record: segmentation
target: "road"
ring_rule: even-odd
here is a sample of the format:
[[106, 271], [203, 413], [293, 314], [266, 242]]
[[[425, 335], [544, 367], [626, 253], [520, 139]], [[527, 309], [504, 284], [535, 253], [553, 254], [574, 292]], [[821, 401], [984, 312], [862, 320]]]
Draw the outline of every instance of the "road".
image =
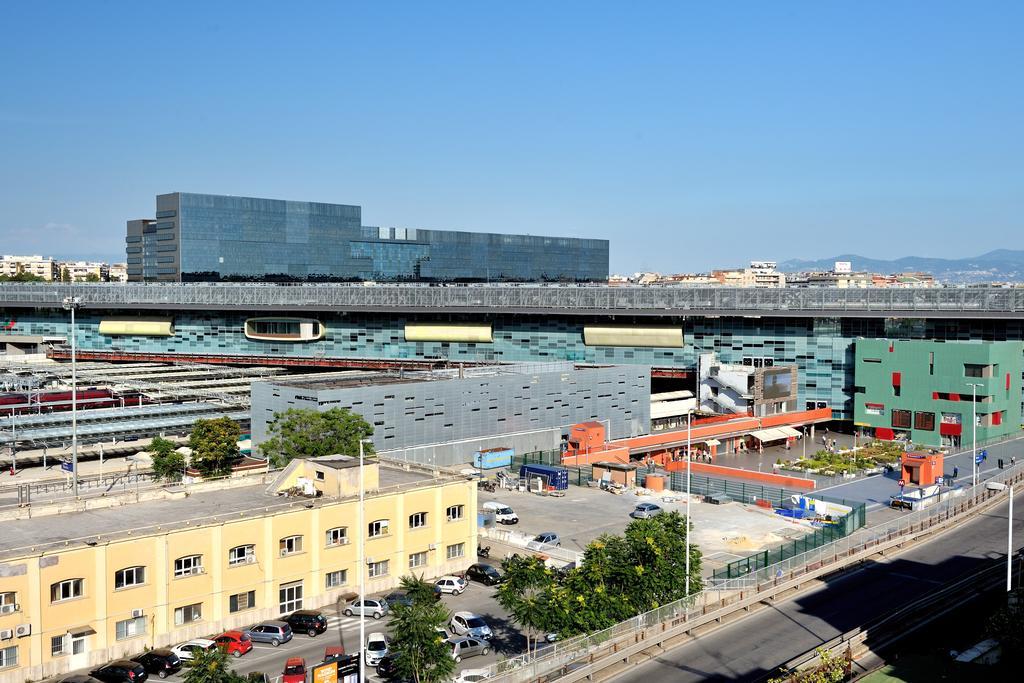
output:
[[[894, 557], [869, 564], [863, 569], [827, 582], [825, 586], [758, 612], [735, 623], [711, 632], [639, 666], [616, 678], [616, 682], [675, 683], [690, 681], [754, 681], [788, 661], [841, 634], [908, 603], [947, 582], [965, 575], [1001, 557], [1005, 562], [1007, 522], [1006, 502], [958, 528]], [[1014, 546], [1017, 551], [1024, 545], [1024, 496], [1017, 494], [1014, 508]]]

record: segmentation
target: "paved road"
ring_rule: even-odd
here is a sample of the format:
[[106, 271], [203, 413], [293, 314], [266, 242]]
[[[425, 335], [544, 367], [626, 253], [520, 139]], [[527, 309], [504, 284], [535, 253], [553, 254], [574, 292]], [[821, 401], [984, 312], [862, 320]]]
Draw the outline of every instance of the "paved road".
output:
[[[901, 606], [953, 579], [966, 575], [996, 558], [1006, 558], [1007, 504], [1003, 504], [957, 529], [893, 558], [874, 563], [855, 573], [835, 579], [823, 587], [755, 614], [675, 649], [615, 679], [622, 682], [677, 683], [688, 681], [749, 681], [757, 679], [793, 658], [869, 620]], [[1024, 546], [1024, 496], [1018, 494], [1014, 512], [1015, 550]]]

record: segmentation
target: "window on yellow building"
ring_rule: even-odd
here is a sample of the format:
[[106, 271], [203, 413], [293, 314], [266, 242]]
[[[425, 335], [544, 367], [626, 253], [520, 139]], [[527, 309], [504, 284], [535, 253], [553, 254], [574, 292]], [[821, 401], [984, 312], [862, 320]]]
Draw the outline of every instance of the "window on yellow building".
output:
[[145, 635], [146, 629], [146, 617], [137, 617], [116, 622], [116, 640], [123, 640], [140, 636]]
[[17, 596], [15, 592], [0, 592], [0, 614], [6, 614], [15, 612], [20, 610], [20, 606], [17, 602]]
[[371, 538], [387, 535], [389, 532], [389, 520], [385, 519], [375, 520], [368, 525], [368, 536]]
[[422, 528], [427, 526], [427, 512], [418, 512], [409, 516], [409, 528], [412, 529]]
[[203, 573], [202, 555], [191, 555], [176, 559], [174, 565], [174, 577], [184, 577]]
[[427, 565], [428, 561], [428, 551], [423, 551], [421, 552], [413, 553], [409, 555], [409, 568], [411, 569], [421, 567]]
[[68, 647], [67, 643], [68, 639], [67, 634], [62, 634], [60, 635], [51, 637], [51, 656], [54, 657], [62, 656], [68, 654], [67, 647]]
[[280, 539], [279, 548], [281, 556], [285, 556], [302, 552], [303, 546], [303, 537], [300, 535], [293, 535]]
[[303, 605], [303, 585], [301, 581], [285, 584], [281, 584], [279, 588], [279, 607], [282, 614], [302, 609]]
[[447, 508], [446, 512], [446, 516], [448, 521], [453, 521], [462, 519], [464, 516], [464, 507], [466, 506], [459, 504], [461, 505], [454, 505]]
[[235, 547], [230, 549], [228, 559], [231, 566], [251, 563], [255, 561], [255, 546], [250, 544]]
[[344, 545], [348, 543], [347, 532], [347, 527], [338, 527], [330, 529], [326, 532], [326, 546], [329, 547]]
[[328, 572], [325, 576], [325, 588], [327, 589], [336, 588], [347, 584], [347, 570], [336, 570], [338, 571]]
[[115, 572], [115, 590], [141, 585], [145, 583], [145, 567], [141, 566], [137, 566], [119, 570]]
[[378, 562], [373, 562], [368, 564], [368, 574], [369, 578], [376, 578], [389, 575], [389, 560], [385, 560]]
[[195, 603], [174, 609], [174, 622], [176, 626], [180, 626], [186, 624], [201, 620], [202, 616], [202, 603]]
[[10, 647], [0, 648], [0, 669], [17, 667], [18, 663], [18, 646], [8, 646]]
[[457, 558], [463, 557], [465, 553], [465, 543], [459, 543], [452, 545], [447, 545], [446, 551], [447, 559], [450, 560]]
[[76, 578], [55, 583], [51, 585], [51, 602], [57, 602], [82, 597], [84, 594], [84, 579]]
[[229, 612], [233, 613], [254, 608], [256, 607], [255, 590], [229, 596]]

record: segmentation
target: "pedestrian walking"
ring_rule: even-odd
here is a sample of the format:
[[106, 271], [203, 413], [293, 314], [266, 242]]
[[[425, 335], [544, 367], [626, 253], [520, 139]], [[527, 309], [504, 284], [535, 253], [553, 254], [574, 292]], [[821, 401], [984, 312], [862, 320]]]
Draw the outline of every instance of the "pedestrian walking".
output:
[[827, 434], [823, 432], [822, 437], [822, 441], [823, 445], [828, 446], [828, 441]]
[[1015, 456], [1011, 456], [1010, 463], [1010, 464], [1012, 468], [1015, 464]]
[[953, 471], [953, 476], [955, 480], [958, 476], [959, 470], [957, 466], [954, 466]]

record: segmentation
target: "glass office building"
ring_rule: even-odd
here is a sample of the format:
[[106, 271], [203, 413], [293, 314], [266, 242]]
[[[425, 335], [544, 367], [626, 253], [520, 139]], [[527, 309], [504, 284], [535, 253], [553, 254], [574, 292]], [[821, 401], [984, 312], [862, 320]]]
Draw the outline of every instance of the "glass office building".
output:
[[128, 271], [130, 281], [293, 281], [578, 282], [607, 281], [609, 265], [607, 240], [361, 226], [361, 207], [357, 206], [185, 193], [157, 195], [155, 219], [128, 221], [126, 244]]

